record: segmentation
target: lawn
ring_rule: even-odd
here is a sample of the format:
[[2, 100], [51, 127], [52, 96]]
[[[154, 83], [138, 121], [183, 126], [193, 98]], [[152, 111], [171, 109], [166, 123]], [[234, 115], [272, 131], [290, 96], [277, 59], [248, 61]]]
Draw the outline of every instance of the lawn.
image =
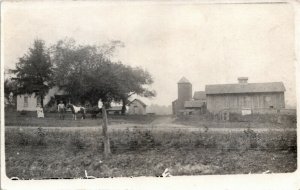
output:
[[5, 136], [6, 172], [8, 177], [18, 177], [22, 179], [65, 178], [83, 178], [86, 170], [89, 175], [97, 177], [119, 177], [142, 176], [160, 176], [165, 169], [169, 168], [171, 175], [236, 174], [261, 173], [268, 170], [273, 173], [282, 173], [295, 171], [297, 167], [296, 163], [296, 131], [284, 130], [279, 132], [271, 129], [266, 132], [259, 133], [249, 128], [239, 132], [219, 132], [208, 130], [200, 130], [196, 131], [180, 130], [161, 131], [155, 130], [142, 130], [136, 127], [130, 129], [110, 130], [109, 135], [111, 139], [112, 155], [108, 158], [104, 158], [101, 128], [86, 128], [80, 127], [73, 130], [66, 130], [55, 128], [25, 128], [6, 128]]
[[[215, 128], [240, 128], [245, 129], [249, 127], [252, 128], [265, 128], [270, 129], [274, 128], [281, 129], [287, 129], [289, 128], [296, 129], [297, 125], [295, 121], [291, 120], [283, 121], [282, 123], [257, 121], [252, 122], [240, 121], [232, 121], [228, 122], [222, 121], [206, 120], [200, 117], [182, 118], [176, 118], [172, 116], [148, 115], [138, 116], [140, 115], [108, 115], [108, 121], [110, 125], [127, 126], [126, 124], [131, 124], [128, 126], [159, 127], [163, 127], [179, 125], [180, 127], [187, 128], [192, 127], [196, 128], [200, 127]], [[60, 120], [57, 113], [45, 113], [45, 118], [36, 118], [36, 112], [5, 112], [5, 126], [20, 126], [25, 127], [29, 126], [42, 127], [93, 127], [102, 125], [102, 120], [99, 114], [97, 119], [91, 119], [91, 115], [87, 115], [87, 119], [81, 120], [83, 119], [72, 120], [72, 114], [67, 112], [65, 120]]]
[[[58, 113], [45, 113], [45, 118], [37, 118], [36, 112], [5, 112], [5, 126], [30, 126], [53, 127], [76, 127], [97, 126], [101, 126], [102, 122], [101, 115], [98, 114], [96, 119], [91, 118], [90, 114], [87, 114], [87, 119], [81, 119], [79, 114], [76, 121], [72, 119], [72, 115], [69, 111], [65, 115], [65, 120], [59, 119]], [[165, 117], [170, 117], [168, 116], [155, 116], [150, 115], [140, 116], [133, 115], [129, 116], [117, 115], [108, 115], [109, 119], [109, 124], [122, 124], [126, 123], [145, 124], [149, 124], [154, 120], [158, 118]]]

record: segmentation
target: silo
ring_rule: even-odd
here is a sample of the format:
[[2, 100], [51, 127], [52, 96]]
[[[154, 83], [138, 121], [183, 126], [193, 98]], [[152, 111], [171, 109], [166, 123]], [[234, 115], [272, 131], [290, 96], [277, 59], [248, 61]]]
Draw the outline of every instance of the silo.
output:
[[177, 106], [177, 110], [185, 109], [184, 108], [184, 102], [192, 99], [192, 84], [184, 77], [183, 77], [179, 80], [178, 85], [178, 93]]

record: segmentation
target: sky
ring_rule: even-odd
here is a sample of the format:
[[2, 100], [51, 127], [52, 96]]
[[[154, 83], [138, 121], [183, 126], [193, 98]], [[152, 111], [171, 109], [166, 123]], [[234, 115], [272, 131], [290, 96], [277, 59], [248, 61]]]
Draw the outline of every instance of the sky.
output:
[[286, 88], [285, 97], [287, 105], [295, 107], [296, 103], [294, 24], [294, 16], [292, 7], [287, 4], [203, 4], [187, 2], [153, 2], [149, 1], [139, 2], [117, 1], [111, 2], [83, 2], [77, 1], [57, 2], [8, 2], [2, 4], [2, 53], [5, 69], [14, 68], [18, 58], [23, 56], [36, 38], [45, 40], [47, 46], [65, 38], [74, 38], [78, 44], [100, 45], [113, 40], [120, 40], [126, 45], [116, 52], [114, 59], [132, 66], [138, 66], [148, 71], [155, 78], [151, 88], [157, 91], [157, 96], [149, 100], [142, 99], [149, 104], [170, 105], [173, 100], [177, 99], [177, 83], [183, 75], [193, 84], [193, 91], [205, 90], [205, 84], [214, 84], [237, 83], [237, 77], [249, 77], [249, 83], [268, 82], [283, 82]]

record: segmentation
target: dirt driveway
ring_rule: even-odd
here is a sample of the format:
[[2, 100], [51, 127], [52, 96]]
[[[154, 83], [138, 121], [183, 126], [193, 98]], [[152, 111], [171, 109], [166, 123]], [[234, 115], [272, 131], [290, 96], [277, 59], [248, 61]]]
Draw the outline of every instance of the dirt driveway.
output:
[[[107, 127], [109, 131], [118, 130], [124, 130], [128, 129], [131, 130], [136, 129], [143, 130], [164, 131], [179, 131], [177, 130], [186, 131], [196, 131], [203, 132], [207, 131], [214, 132], [242, 132], [247, 128], [221, 128], [217, 127], [213, 128], [209, 128], [201, 126], [196, 127], [194, 126], [190, 126], [177, 124], [163, 123], [155, 124], [151, 123], [153, 124], [111, 124]], [[102, 130], [102, 126], [98, 125], [100, 126], [96, 126], [74, 127], [43, 127], [44, 129], [51, 130], [57, 129], [62, 130], [96, 130], [94, 131]], [[292, 128], [250, 128], [252, 129], [256, 132], [263, 133], [263, 132], [274, 131], [282, 132], [291, 131], [296, 131], [296, 129]], [[39, 128], [36, 126], [27, 126], [25, 127], [21, 126], [7, 126], [4, 128], [18, 128], [22, 127], [23, 131], [26, 128], [32, 128], [30, 129]]]

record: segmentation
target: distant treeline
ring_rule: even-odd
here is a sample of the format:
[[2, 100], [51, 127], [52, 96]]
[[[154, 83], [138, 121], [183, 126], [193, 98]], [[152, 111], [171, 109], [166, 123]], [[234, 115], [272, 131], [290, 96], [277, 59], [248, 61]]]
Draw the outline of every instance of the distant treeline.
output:
[[150, 113], [155, 113], [157, 115], [168, 115], [172, 114], [172, 109], [171, 105], [165, 106], [163, 106], [155, 104], [152, 104], [147, 107], [147, 112]]

